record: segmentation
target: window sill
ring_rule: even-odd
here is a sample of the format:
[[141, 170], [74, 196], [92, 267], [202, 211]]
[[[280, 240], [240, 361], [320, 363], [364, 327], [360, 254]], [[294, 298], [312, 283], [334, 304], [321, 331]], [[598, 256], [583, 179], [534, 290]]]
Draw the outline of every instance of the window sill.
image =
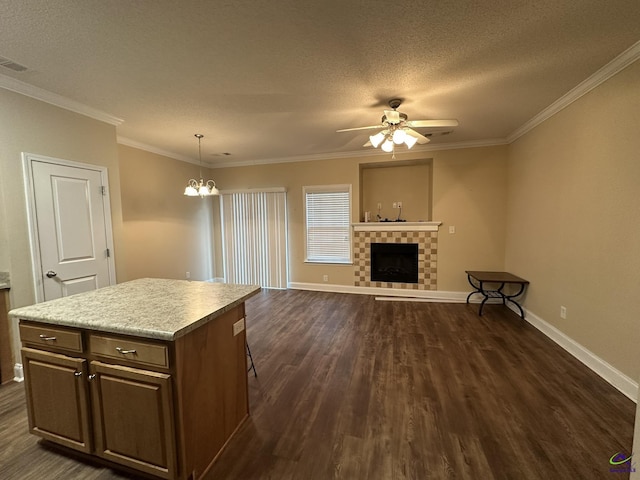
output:
[[334, 265], [343, 265], [347, 266], [349, 265], [353, 265], [353, 261], [333, 261], [311, 260], [305, 260], [304, 263], [309, 264], [313, 264]]

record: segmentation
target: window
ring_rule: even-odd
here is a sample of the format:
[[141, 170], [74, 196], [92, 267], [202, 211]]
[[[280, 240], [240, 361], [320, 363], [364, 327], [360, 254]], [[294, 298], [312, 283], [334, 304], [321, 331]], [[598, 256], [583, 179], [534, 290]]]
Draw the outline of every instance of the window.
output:
[[351, 185], [334, 185], [330, 186], [311, 186], [303, 187], [305, 200], [306, 254], [305, 262], [330, 263], [351, 263], [351, 227], [350, 223], [351, 201]]

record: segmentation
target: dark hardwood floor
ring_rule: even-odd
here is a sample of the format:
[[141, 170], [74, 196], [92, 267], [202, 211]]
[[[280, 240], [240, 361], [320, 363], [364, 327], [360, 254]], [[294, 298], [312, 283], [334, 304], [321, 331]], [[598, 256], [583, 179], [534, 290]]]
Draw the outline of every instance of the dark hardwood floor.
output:
[[[609, 457], [620, 451], [631, 452], [635, 404], [508, 309], [490, 304], [480, 318], [475, 305], [377, 301], [371, 296], [292, 291], [265, 291], [247, 302], [248, 337], [259, 377], [249, 376], [251, 414], [216, 462], [206, 479], [485, 479], [628, 479], [628, 473], [610, 473]], [[106, 468], [78, 462], [49, 449], [27, 432], [23, 386], [16, 384], [0, 387], [0, 479], [98, 479], [131, 478]]]

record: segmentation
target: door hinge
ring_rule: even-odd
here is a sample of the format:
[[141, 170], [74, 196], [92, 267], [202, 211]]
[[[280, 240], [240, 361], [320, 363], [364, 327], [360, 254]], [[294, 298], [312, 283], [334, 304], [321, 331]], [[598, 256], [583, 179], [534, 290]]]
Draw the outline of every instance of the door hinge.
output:
[[106, 186], [100, 186], [100, 193], [104, 196], [106, 196], [107, 195], [107, 191]]
[[109, 258], [110, 256], [110, 250], [108, 247], [106, 250], [106, 257]]

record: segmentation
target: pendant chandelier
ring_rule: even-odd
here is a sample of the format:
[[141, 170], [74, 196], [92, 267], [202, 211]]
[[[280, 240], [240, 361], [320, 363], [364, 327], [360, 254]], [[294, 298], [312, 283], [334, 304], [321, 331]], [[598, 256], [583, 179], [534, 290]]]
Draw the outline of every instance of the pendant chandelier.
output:
[[190, 179], [186, 188], [185, 187], [184, 195], [189, 196], [198, 196], [202, 197], [209, 196], [218, 195], [219, 191], [216, 187], [214, 180], [209, 180], [205, 183], [202, 176], [201, 142], [204, 135], [200, 134], [193, 135], [198, 139], [198, 147], [200, 167], [200, 179], [198, 183], [195, 179]]

